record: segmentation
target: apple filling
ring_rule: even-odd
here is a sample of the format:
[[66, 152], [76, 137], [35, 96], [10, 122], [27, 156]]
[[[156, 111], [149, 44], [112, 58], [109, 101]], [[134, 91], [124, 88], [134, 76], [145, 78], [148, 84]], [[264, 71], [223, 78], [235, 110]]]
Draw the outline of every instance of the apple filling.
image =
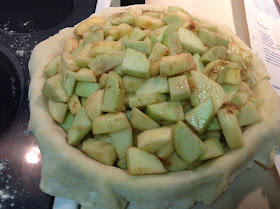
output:
[[188, 12], [178, 7], [171, 7], [160, 12], [142, 11], [141, 15], [137, 14], [130, 8], [125, 11], [113, 15], [106, 20], [97, 16], [91, 17], [79, 24], [75, 29], [76, 39], [72, 38], [66, 43], [61, 55], [54, 58], [45, 68], [45, 73], [48, 77], [42, 91], [47, 98], [50, 115], [67, 133], [68, 144], [76, 147], [91, 158], [104, 164], [118, 167], [125, 170], [132, 175], [155, 174], [193, 169], [205, 161], [224, 155], [230, 149], [237, 149], [245, 146], [241, 128], [262, 121], [258, 108], [264, 99], [255, 97], [246, 82], [249, 78], [252, 54], [234, 44], [231, 38], [217, 33], [215, 25], [205, 25], [192, 18]]

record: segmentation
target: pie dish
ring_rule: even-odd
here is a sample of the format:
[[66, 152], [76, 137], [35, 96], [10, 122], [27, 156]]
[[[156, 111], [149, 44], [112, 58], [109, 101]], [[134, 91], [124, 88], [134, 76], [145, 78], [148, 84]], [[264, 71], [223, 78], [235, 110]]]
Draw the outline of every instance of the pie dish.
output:
[[[85, 208], [102, 208], [111, 209], [121, 208], [138, 209], [190, 208], [197, 202], [202, 202], [207, 205], [213, 203], [227, 188], [229, 184], [255, 161], [269, 168], [273, 166], [274, 150], [280, 148], [280, 113], [278, 109], [280, 105], [280, 99], [269, 83], [269, 76], [261, 60], [254, 54], [249, 82], [255, 95], [266, 100], [259, 109], [262, 116], [262, 121], [242, 130], [245, 143], [244, 148], [228, 151], [225, 155], [205, 163], [195, 169], [158, 175], [131, 176], [119, 168], [104, 165], [89, 158], [74, 147], [68, 145], [65, 139], [67, 135], [63, 130], [50, 116], [46, 99], [42, 92], [43, 85], [46, 79], [44, 68], [52, 59], [61, 54], [65, 44], [70, 37], [75, 37], [74, 28], [65, 28], [55, 35], [37, 45], [33, 50], [29, 64], [31, 79], [29, 91], [30, 109], [30, 116], [29, 129], [37, 139], [42, 156], [43, 162], [40, 187], [43, 191], [51, 195], [73, 199]], [[225, 26], [217, 24], [217, 32], [233, 38], [233, 42], [242, 48], [251, 51], [246, 44]], [[166, 8], [146, 5], [137, 5], [132, 7], [136, 13], [141, 13], [142, 10], [161, 11]], [[127, 8], [110, 8], [93, 15], [107, 18], [114, 13], [122, 11]], [[204, 24], [210, 21], [191, 15], [196, 19]]]

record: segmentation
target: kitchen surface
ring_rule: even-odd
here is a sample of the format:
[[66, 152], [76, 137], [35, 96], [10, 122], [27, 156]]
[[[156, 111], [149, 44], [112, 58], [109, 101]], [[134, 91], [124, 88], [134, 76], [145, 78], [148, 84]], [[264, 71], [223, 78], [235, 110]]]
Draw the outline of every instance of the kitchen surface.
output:
[[[57, 33], [60, 29], [75, 25], [96, 11], [100, 11], [112, 3], [110, 1], [94, 0], [85, 0], [35, 1], [29, 0], [21, 1], [9, 0], [0, 1], [0, 129], [0, 209], [52, 209], [69, 209], [79, 207], [71, 202], [57, 201], [54, 207], [54, 198], [42, 192], [39, 188], [41, 165], [40, 151], [35, 139], [28, 130], [29, 113], [28, 90], [30, 79], [28, 68], [28, 63], [33, 47], [43, 40]], [[254, 208], [275, 209], [280, 209], [280, 179], [276, 167], [269, 170], [265, 169], [258, 164], [254, 164], [251, 170], [246, 171], [243, 175], [238, 177], [221, 198], [212, 206], [206, 207], [201, 204], [196, 204], [195, 209], [209, 208], [224, 208], [227, 202], [227, 208]], [[165, 0], [146, 0], [147, 4], [160, 5], [174, 5], [181, 6], [190, 12], [201, 13], [203, 18], [209, 16], [212, 21], [227, 25], [250, 47], [253, 35], [249, 33], [244, 2], [242, 0], [230, 1], [213, 0], [211, 4], [207, 0], [193, 1], [176, 0], [176, 2]], [[125, 6], [134, 4], [145, 3], [142, 1], [113, 1], [111, 6]], [[275, 38], [280, 42], [279, 36]]]

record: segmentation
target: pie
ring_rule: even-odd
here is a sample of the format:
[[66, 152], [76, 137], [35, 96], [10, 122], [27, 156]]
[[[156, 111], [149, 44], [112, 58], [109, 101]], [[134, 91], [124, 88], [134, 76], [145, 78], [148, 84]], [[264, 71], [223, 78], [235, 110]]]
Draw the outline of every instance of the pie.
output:
[[[65, 28], [55, 35], [42, 42], [35, 47], [30, 58], [29, 67], [31, 81], [29, 90], [30, 112], [29, 130], [33, 133], [38, 142], [42, 157], [42, 167], [40, 187], [44, 192], [54, 196], [59, 196], [75, 200], [85, 208], [126, 208], [137, 209], [143, 208], [147, 209], [166, 208], [191, 208], [197, 201], [208, 205], [212, 204], [227, 188], [234, 178], [251, 166], [255, 161], [270, 169], [274, 164], [273, 160], [276, 149], [280, 148], [280, 113], [279, 109], [280, 99], [269, 83], [269, 76], [261, 60], [254, 54], [248, 72], [248, 82], [252, 91], [257, 97], [265, 99], [259, 108], [262, 120], [249, 126], [243, 128], [244, 147], [237, 149], [227, 150], [225, 154], [217, 158], [208, 161], [190, 170], [149, 175], [131, 175], [119, 168], [107, 165], [91, 159], [76, 148], [67, 143], [67, 134], [51, 117], [47, 99], [43, 92], [47, 77], [44, 71], [49, 62], [61, 54], [69, 38], [79, 38], [74, 32], [74, 28]], [[217, 33], [231, 37], [234, 44], [250, 52], [250, 48], [225, 26], [217, 24]], [[156, 12], [163, 11], [168, 8], [145, 5], [131, 6], [138, 15], [143, 11]], [[92, 16], [102, 16], [107, 20], [111, 15], [127, 10], [123, 8], [109, 8]], [[192, 15], [193, 19], [208, 25], [209, 21]], [[148, 28], [154, 29], [154, 24]], [[173, 47], [174, 53], [178, 50]], [[164, 74], [170, 73], [167, 69]], [[118, 32], [113, 35], [120, 36]], [[146, 76], [144, 72], [141, 76]]]

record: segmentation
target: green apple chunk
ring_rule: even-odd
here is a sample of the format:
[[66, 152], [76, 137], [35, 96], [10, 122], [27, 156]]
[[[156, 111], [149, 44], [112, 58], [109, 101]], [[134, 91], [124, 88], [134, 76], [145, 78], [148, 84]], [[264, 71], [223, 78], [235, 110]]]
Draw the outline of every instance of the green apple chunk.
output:
[[130, 35], [131, 31], [132, 33], [133, 28], [129, 25], [125, 23], [123, 23], [115, 27], [111, 28], [108, 30], [108, 34], [109, 36], [113, 36], [116, 40], [118, 40], [124, 36], [126, 35]]
[[90, 55], [94, 57], [98, 55], [99, 54], [110, 53], [114, 53], [119, 52], [124, 50], [124, 46], [121, 42], [113, 41], [100, 41], [92, 44], [90, 52]]
[[82, 152], [89, 156], [91, 158], [106, 165], [112, 166], [116, 160], [117, 159], [117, 155], [115, 150], [114, 145], [106, 142], [90, 138], [90, 139], [85, 140], [82, 144]]
[[61, 127], [67, 132], [68, 132], [73, 122], [75, 117], [69, 112], [67, 112], [64, 120], [63, 123], [60, 124]]
[[135, 24], [136, 26], [142, 29], [149, 29], [154, 30], [161, 27], [165, 25], [165, 23], [161, 20], [152, 16], [146, 15], [140, 15], [136, 17]]
[[45, 68], [44, 70], [45, 74], [49, 77], [54, 76], [58, 71], [60, 63], [61, 57], [62, 56], [58, 56], [56, 57], [48, 63], [48, 64]]
[[158, 76], [158, 77], [151, 78], [145, 81], [144, 84], [141, 85], [136, 92], [136, 95], [148, 94], [155, 93], [168, 93], [169, 91], [169, 89], [167, 79], [166, 77], [162, 77]]
[[230, 99], [228, 100], [232, 100], [232, 99], [234, 96], [238, 91], [240, 87], [239, 85], [225, 84], [223, 84], [222, 87], [225, 92], [226, 93], [228, 98]]
[[66, 69], [63, 73], [64, 86], [65, 86], [66, 91], [69, 96], [72, 96], [73, 94], [77, 83], [75, 77], [75, 73], [71, 71], [67, 70]]
[[153, 63], [160, 60], [163, 56], [166, 56], [169, 52], [167, 47], [159, 42], [157, 42], [154, 46], [152, 50], [148, 59], [149, 62], [152, 63]]
[[162, 125], [166, 125], [173, 124], [181, 120], [184, 120], [184, 115], [183, 108], [181, 104], [181, 102], [177, 101], [175, 102], [165, 102], [157, 104], [148, 105], [145, 112], [149, 116], [158, 123]]
[[78, 81], [95, 82], [97, 82], [97, 81], [96, 77], [93, 71], [87, 68], [82, 68], [77, 72], [75, 74], [75, 79]]
[[137, 27], [133, 29], [129, 36], [129, 40], [140, 41], [144, 40], [144, 39], [146, 35], [144, 31]]
[[171, 55], [176, 55], [182, 53], [183, 51], [182, 45], [178, 34], [178, 29], [175, 27], [171, 25], [168, 26], [170, 27], [168, 27], [164, 30], [162, 39], [162, 43], [168, 48], [170, 56]]
[[111, 143], [113, 143], [111, 137], [110, 138], [109, 134], [95, 134], [94, 137], [95, 139], [109, 143], [113, 144]]
[[173, 172], [182, 171], [187, 169], [189, 165], [183, 160], [182, 159], [176, 152], [172, 153], [164, 162], [165, 167], [166, 167], [169, 172]]
[[227, 48], [222, 46], [216, 46], [212, 47], [203, 53], [200, 58], [200, 61], [204, 63], [208, 63], [215, 60], [220, 59], [224, 60], [226, 58], [227, 54]]
[[133, 106], [130, 117], [130, 122], [133, 128], [139, 131], [143, 131], [159, 127], [159, 124], [158, 124], [152, 119], [137, 108]]
[[92, 122], [91, 121], [87, 116], [83, 107], [81, 107], [79, 111], [76, 115], [72, 124], [68, 132], [68, 143], [73, 146], [74, 146], [78, 145], [81, 141], [90, 131], [92, 126]]
[[115, 37], [111, 36], [107, 36], [104, 40], [105, 41], [116, 41]]
[[221, 126], [217, 116], [214, 116], [211, 121], [207, 129], [207, 131], [217, 131], [221, 130]]
[[48, 99], [48, 108], [51, 115], [53, 119], [59, 123], [62, 123], [64, 120], [66, 113], [68, 109], [68, 108], [67, 104], [59, 102], [54, 101], [50, 99]]
[[259, 112], [255, 106], [252, 102], [248, 101], [245, 105], [241, 107], [241, 109], [240, 113], [237, 118], [240, 126], [243, 126], [253, 124], [258, 122], [262, 120], [261, 116]]
[[132, 93], [136, 92], [139, 88], [145, 81], [145, 79], [133, 76], [127, 75], [126, 74], [123, 78], [123, 79], [124, 84], [125, 92]]
[[232, 103], [239, 106], [240, 107], [244, 105], [245, 105], [245, 104], [248, 100], [250, 95], [249, 94], [249, 93], [245, 91], [246, 92], [237, 92], [233, 97], [231, 101], [231, 103]]
[[232, 68], [228, 69], [224, 79], [224, 83], [228, 84], [239, 85], [240, 85], [241, 81], [242, 81], [240, 73], [240, 69], [235, 68]]
[[167, 95], [155, 93], [151, 93], [153, 94], [144, 94], [130, 97], [128, 101], [130, 109], [131, 108], [136, 107], [141, 109], [146, 107], [148, 105], [160, 103], [168, 101], [167, 100]]
[[[213, 100], [214, 106], [214, 111], [216, 112], [221, 107], [223, 103], [228, 102], [229, 100], [226, 94], [221, 86], [206, 76], [196, 71], [191, 71], [191, 75], [193, 79], [194, 83], [194, 89], [196, 89], [198, 94], [199, 101], [201, 102], [210, 97], [211, 96]], [[192, 88], [192, 85], [189, 86]]]
[[104, 39], [104, 32], [103, 30], [100, 30], [96, 31], [90, 31], [83, 34], [83, 39], [86, 45], [87, 44], [91, 44], [99, 41], [103, 41]]
[[95, 17], [90, 17], [85, 20], [79, 24], [79, 25], [75, 27], [74, 33], [76, 33], [78, 35], [82, 35], [86, 32], [90, 31], [91, 27], [95, 25], [102, 26], [105, 24], [105, 19], [103, 17], [97, 16], [93, 16]]
[[235, 149], [240, 148], [244, 146], [244, 139], [243, 141], [242, 131], [240, 127], [237, 119], [235, 115], [232, 110], [226, 109], [220, 109], [217, 113], [220, 124], [221, 124], [222, 130], [228, 145], [230, 149]]
[[98, 90], [94, 93], [89, 96], [85, 102], [84, 108], [87, 115], [91, 120], [93, 120], [102, 114], [102, 110], [101, 110], [103, 98], [104, 93], [104, 89], [100, 89], [102, 90]]
[[100, 76], [98, 81], [101, 87], [101, 88], [105, 88], [107, 83], [108, 77], [108, 73], [102, 73], [101, 76]]
[[90, 31], [95, 32], [103, 29], [104, 28], [98, 25], [93, 25], [92, 27], [91, 25]]
[[81, 96], [80, 101], [82, 106], [84, 107], [85, 105], [85, 103], [87, 99], [88, 98], [82, 97]]
[[124, 170], [127, 170], [127, 160], [128, 159], [124, 158], [117, 161], [117, 166], [120, 168]]
[[171, 11], [167, 13], [168, 14], [161, 19], [167, 24], [173, 25], [173, 26], [178, 28], [181, 27], [184, 22], [191, 20], [191, 17], [187, 14], [180, 11]]
[[221, 132], [217, 130], [212, 131], [208, 131], [208, 129], [205, 133], [206, 137], [206, 139], [213, 138], [217, 138], [219, 141], [221, 138]]
[[150, 70], [151, 72], [150, 77], [155, 77], [159, 75], [160, 73], [160, 61], [156, 61], [158, 62], [151, 63], [150, 66]]
[[129, 147], [127, 151], [127, 165], [128, 169], [127, 172], [132, 175], [157, 174], [164, 173], [168, 172], [167, 171], [166, 169], [158, 158], [154, 155], [144, 150], [134, 147]]
[[134, 15], [128, 12], [120, 12], [122, 13], [118, 13], [114, 15], [110, 22], [111, 22], [112, 25], [119, 25], [123, 23], [125, 23], [131, 25], [135, 23], [135, 19]]
[[173, 140], [171, 141], [165, 145], [160, 148], [157, 152], [156, 155], [160, 158], [158, 159], [165, 160], [174, 152], [174, 147]]
[[178, 55], [168, 56], [162, 57], [162, 59], [160, 61], [160, 75], [163, 76], [171, 76], [179, 74], [196, 68], [196, 65], [191, 54], [187, 54], [183, 53]]
[[121, 111], [122, 108], [124, 103], [125, 92], [123, 80], [120, 75], [119, 75], [113, 71], [112, 71], [108, 73], [108, 78], [104, 94], [101, 110], [105, 112], [116, 112]]
[[68, 104], [70, 112], [72, 113], [70, 114], [76, 115], [79, 110], [80, 110], [81, 106], [80, 100], [79, 99], [77, 95], [75, 94], [73, 94], [69, 100], [67, 104]]
[[98, 55], [94, 58], [88, 63], [88, 67], [93, 71], [96, 76], [98, 76], [112, 69], [122, 63], [123, 55], [120, 53], [108, 53], [106, 54], [102, 54]]
[[196, 53], [200, 54], [200, 55], [204, 53], [207, 49], [204, 45], [202, 41], [191, 31], [187, 29], [183, 28], [179, 28], [178, 33], [182, 46], [184, 50], [187, 50], [193, 54]]
[[79, 70], [79, 66], [77, 64], [74, 60], [72, 54], [62, 54], [59, 67], [58, 71], [59, 73], [63, 72], [67, 70], [75, 72]]
[[127, 149], [132, 146], [133, 142], [132, 137], [132, 131], [131, 127], [130, 127], [123, 130], [117, 132], [111, 133], [109, 133], [109, 135], [111, 138], [118, 156], [119, 159], [123, 159], [126, 158]]
[[110, 113], [104, 114], [94, 119], [93, 122], [92, 130], [93, 134], [111, 133], [114, 132], [120, 131], [129, 127], [130, 127], [130, 125], [127, 118], [125, 114], [121, 112], [117, 113]]
[[126, 40], [123, 42], [126, 48], [131, 48], [139, 52], [146, 53], [146, 54], [150, 54], [152, 50], [152, 46], [149, 42], [141, 41], [130, 40]]
[[42, 91], [44, 94], [44, 95], [53, 100], [57, 102], [67, 102], [69, 99], [69, 95], [68, 95], [64, 86], [64, 83], [62, 75], [58, 74], [56, 74], [56, 75], [49, 78], [45, 81]]
[[178, 155], [189, 165], [193, 163], [196, 160], [205, 152], [207, 148], [206, 147], [203, 143], [182, 121], [179, 121], [175, 126], [173, 130], [173, 134], [174, 142], [175, 149]]
[[157, 128], [146, 130], [140, 133], [137, 138], [138, 146], [138, 148], [145, 150], [149, 152], [154, 153], [156, 152], [162, 147], [168, 143], [172, 140], [172, 129], [169, 127], [159, 127]]
[[203, 28], [200, 28], [198, 32], [198, 36], [203, 43], [207, 46], [211, 47], [218, 46], [222, 46], [227, 47], [230, 43], [230, 38], [216, 33]]
[[88, 98], [87, 97], [95, 92], [100, 89], [100, 84], [96, 83], [86, 82], [78, 82], [76, 87], [75, 92], [78, 96], [84, 97]]
[[170, 78], [169, 77], [168, 82], [170, 93], [170, 97], [171, 101], [175, 101], [184, 100], [188, 98], [189, 98], [190, 94], [190, 90], [187, 78], [186, 76], [178, 76], [176, 77]]
[[163, 36], [164, 31], [170, 26], [168, 25], [161, 27], [152, 31], [151, 30], [150, 37], [151, 39], [154, 44], [156, 44], [158, 42], [162, 42]]
[[77, 63], [79, 67], [87, 67], [88, 65], [88, 64], [92, 58], [91, 57], [90, 52], [92, 44], [86, 44], [83, 42], [73, 51], [72, 55], [75, 62]]
[[121, 68], [123, 73], [134, 76], [139, 77], [145, 78], [149, 78], [150, 76], [150, 72], [149, 63], [145, 55], [144, 54], [133, 49], [127, 48], [126, 51], [125, 55], [122, 61]]
[[200, 134], [203, 134], [211, 122], [212, 119], [216, 112], [215, 113], [213, 101], [211, 97], [208, 98], [195, 107], [189, 111], [188, 112], [185, 117], [186, 121]]
[[205, 72], [204, 71], [204, 66], [202, 62], [200, 60], [200, 55], [197, 53], [193, 55], [193, 59], [197, 66], [197, 71], [199, 71], [201, 73]]
[[222, 145], [219, 140], [220, 139], [214, 138], [210, 138], [208, 139], [203, 141], [203, 142], [207, 148], [207, 150], [200, 156], [199, 160], [203, 161], [206, 160], [218, 157], [224, 154], [223, 146]]

